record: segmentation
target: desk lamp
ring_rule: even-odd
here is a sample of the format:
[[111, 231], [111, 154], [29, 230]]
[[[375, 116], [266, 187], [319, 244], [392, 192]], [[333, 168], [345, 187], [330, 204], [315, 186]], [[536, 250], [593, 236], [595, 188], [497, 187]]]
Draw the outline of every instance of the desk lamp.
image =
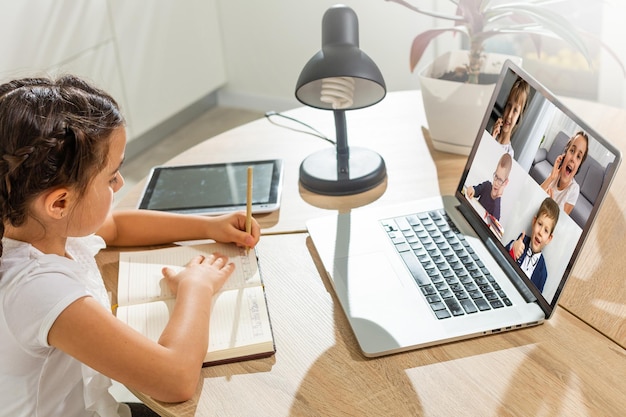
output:
[[295, 95], [300, 102], [311, 107], [333, 111], [336, 131], [336, 149], [326, 149], [312, 154], [305, 158], [300, 167], [300, 182], [305, 189], [317, 193], [327, 195], [350, 195], [366, 191], [380, 184], [386, 177], [385, 163], [381, 156], [375, 152], [367, 149], [348, 146], [345, 110], [359, 109], [370, 106], [382, 100], [386, 93], [385, 83], [381, 73], [375, 63], [363, 52], [359, 49], [358, 30], [358, 20], [355, 12], [349, 7], [342, 5], [335, 5], [326, 11], [322, 20], [322, 49], [311, 58], [303, 69], [297, 82]]

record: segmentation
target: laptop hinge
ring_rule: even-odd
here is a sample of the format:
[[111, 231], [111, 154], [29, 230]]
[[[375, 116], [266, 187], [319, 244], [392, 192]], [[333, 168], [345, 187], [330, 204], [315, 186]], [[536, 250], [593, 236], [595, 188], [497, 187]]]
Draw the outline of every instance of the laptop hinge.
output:
[[494, 243], [492, 238], [488, 237], [485, 241], [485, 245], [490, 253], [491, 253], [504, 272], [509, 278], [527, 302], [535, 302], [538, 300], [533, 293], [519, 276], [514, 269], [508, 262], [505, 257]]
[[527, 303], [537, 302], [537, 298], [523, 280], [516, 272], [512, 265], [508, 261], [503, 253], [499, 249], [489, 234], [477, 225], [471, 224], [474, 220], [473, 213], [461, 203], [457, 207], [467, 221], [485, 244], [487, 249], [502, 269], [503, 271], [518, 290]]

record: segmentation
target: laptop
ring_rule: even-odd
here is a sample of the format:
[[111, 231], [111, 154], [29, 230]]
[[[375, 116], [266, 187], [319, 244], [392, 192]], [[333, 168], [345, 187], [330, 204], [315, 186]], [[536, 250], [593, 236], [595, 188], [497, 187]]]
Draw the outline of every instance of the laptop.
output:
[[[440, 196], [390, 207], [362, 208], [350, 212], [310, 219], [306, 225], [311, 239], [364, 355], [374, 357], [537, 325], [550, 318], [574, 266], [621, 161], [620, 151], [603, 138], [527, 73], [511, 62], [505, 62], [478, 132], [470, 133], [476, 137], [454, 196]], [[507, 112], [507, 97], [518, 79], [528, 84], [526, 105], [511, 137], [512, 152], [506, 150], [492, 135], [494, 126]], [[571, 195], [559, 206], [557, 192], [550, 194], [540, 186], [550, 174], [564, 165], [562, 181], [576, 168], [575, 159], [580, 162], [574, 178], [579, 190], [577, 200]], [[586, 159], [580, 164], [582, 149], [580, 135], [587, 137], [588, 149]], [[568, 149], [569, 157], [561, 156], [570, 138], [576, 138]], [[505, 161], [512, 154], [508, 175]]]

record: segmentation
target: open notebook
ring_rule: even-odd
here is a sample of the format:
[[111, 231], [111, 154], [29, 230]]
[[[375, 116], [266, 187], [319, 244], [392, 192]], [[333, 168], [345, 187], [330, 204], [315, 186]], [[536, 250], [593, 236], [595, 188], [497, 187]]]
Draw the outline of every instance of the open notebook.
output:
[[[308, 231], [363, 353], [372, 357], [539, 324], [552, 315], [559, 296], [570, 274], [621, 160], [620, 152], [559, 101], [545, 88], [519, 67], [506, 62], [478, 132], [466, 132], [476, 138], [454, 196], [437, 197], [393, 207], [363, 208], [348, 213], [313, 219], [307, 222]], [[527, 93], [508, 149], [497, 141], [497, 127], [511, 118], [509, 94], [521, 85]], [[543, 187], [554, 177], [557, 189], [549, 194]]]
[[163, 279], [162, 268], [167, 266], [180, 271], [189, 260], [198, 255], [207, 256], [212, 253], [217, 252], [229, 257], [229, 262], [235, 263], [235, 271], [212, 300], [207, 300], [211, 305], [211, 315], [209, 327], [209, 343], [208, 350], [203, 362], [205, 366], [270, 356], [276, 352], [266, 296], [255, 250], [247, 251], [232, 244], [214, 243], [187, 245], [141, 251], [121, 252], [118, 283], [118, 306], [116, 314], [119, 319], [154, 341], [158, 340], [168, 322], [176, 301], [175, 296], [170, 290]]

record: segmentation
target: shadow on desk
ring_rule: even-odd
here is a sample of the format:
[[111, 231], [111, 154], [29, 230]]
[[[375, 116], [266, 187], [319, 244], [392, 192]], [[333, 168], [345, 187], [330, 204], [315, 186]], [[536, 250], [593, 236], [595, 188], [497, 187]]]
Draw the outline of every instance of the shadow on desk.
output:
[[[290, 414], [294, 416], [310, 414], [325, 415], [421, 415], [422, 411], [415, 391], [402, 368], [387, 367], [379, 369], [381, 359], [366, 359], [359, 350], [357, 341], [339, 304], [331, 284], [319, 259], [311, 239], [307, 237], [306, 244], [325, 289], [332, 298], [335, 344], [316, 359], [301, 382], [292, 405]], [[351, 358], [338, 363], [338, 358]]]
[[[357, 341], [344, 314], [311, 240], [307, 238], [306, 244], [325, 288], [332, 299], [335, 337], [336, 344], [318, 357], [307, 373], [298, 389], [291, 411], [291, 415], [359, 415], [363, 416], [376, 415], [428, 415], [421, 399], [424, 387], [432, 385], [431, 381], [425, 380], [424, 385], [415, 383], [411, 374], [420, 369], [435, 369], [449, 361], [454, 368], [454, 362], [496, 351], [500, 348], [496, 343], [487, 350], [481, 345], [454, 343], [443, 349], [443, 357], [441, 348], [427, 349], [401, 353], [373, 359], [366, 358], [359, 350]], [[343, 384], [333, 384], [328, 381], [343, 381]], [[338, 358], [348, 358], [352, 359], [339, 362]], [[455, 391], [444, 390], [448, 396]], [[450, 384], [445, 382], [442, 387]]]
[[297, 416], [366, 416], [395, 415], [428, 416], [467, 415], [483, 416], [549, 414], [556, 409], [558, 415], [619, 415], [624, 408], [623, 377], [626, 373], [626, 355], [622, 349], [562, 308], [556, 309], [552, 319], [539, 326], [372, 359], [365, 358], [362, 354], [308, 236], [301, 233], [264, 237], [259, 246], [259, 254], [265, 273], [267, 298], [275, 334], [277, 352], [275, 362], [253, 361], [231, 364], [204, 370], [193, 400], [179, 404], [159, 404], [153, 407], [166, 416], [215, 416], [228, 415]]
[[382, 183], [371, 189], [357, 194], [342, 196], [326, 196], [314, 193], [307, 190], [299, 183], [299, 192], [302, 199], [307, 203], [315, 207], [335, 211], [343, 212], [360, 207], [365, 206], [379, 199], [386, 191], [388, 183], [388, 179], [386, 178]]
[[[621, 373], [605, 363], [598, 368], [595, 363], [612, 356], [607, 363], [620, 363], [624, 354], [601, 339], [592, 337], [593, 330], [566, 312], [559, 313], [541, 326], [488, 336], [372, 359], [365, 358], [359, 350], [357, 343], [311, 240], [307, 237], [306, 244], [325, 289], [332, 299], [335, 343], [315, 360], [302, 380], [291, 408], [290, 415], [415, 415], [537, 415], [551, 410], [556, 415], [594, 415], [610, 409], [618, 413], [620, 406], [619, 394], [612, 387], [618, 386]], [[598, 355], [597, 361], [589, 356], [589, 351]], [[603, 375], [602, 381], [597, 381], [596, 371]], [[604, 398], [605, 405], [599, 406], [598, 398]], [[592, 366], [579, 366], [583, 362]]]

